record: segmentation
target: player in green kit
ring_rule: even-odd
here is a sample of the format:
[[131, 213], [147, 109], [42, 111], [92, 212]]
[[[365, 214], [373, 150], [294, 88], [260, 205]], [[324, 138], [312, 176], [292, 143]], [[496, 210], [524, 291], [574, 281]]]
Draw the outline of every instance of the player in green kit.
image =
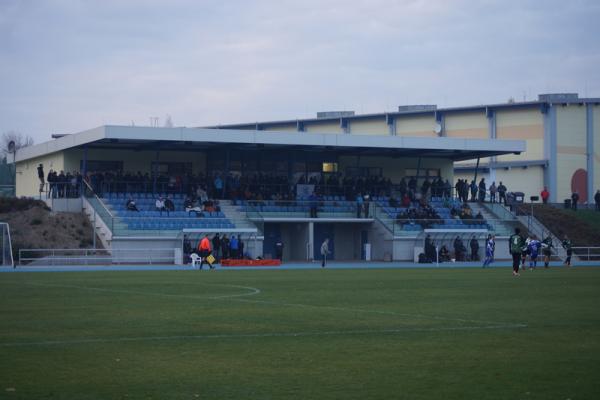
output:
[[570, 240], [566, 234], [562, 242], [562, 246], [565, 248], [567, 256], [565, 260], [564, 265], [571, 268], [572, 245], [572, 244]]
[[512, 257], [513, 261], [513, 276], [519, 276], [519, 268], [521, 260], [521, 256], [525, 242], [523, 238], [520, 234], [520, 229], [515, 227], [515, 233], [509, 237], [509, 251]]

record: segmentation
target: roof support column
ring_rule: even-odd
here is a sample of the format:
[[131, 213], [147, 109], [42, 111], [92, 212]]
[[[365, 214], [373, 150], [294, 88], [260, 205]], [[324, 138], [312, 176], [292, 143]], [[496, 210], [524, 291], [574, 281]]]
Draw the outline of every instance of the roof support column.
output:
[[153, 193], [157, 193], [157, 182], [158, 166], [160, 151], [158, 150], [157, 149], [155, 157], [155, 161], [152, 166], [153, 186]]
[[[497, 135], [496, 126], [497, 128], [496, 119], [496, 114], [494, 110], [486, 107], [486, 115], [488, 119], [488, 133], [490, 139], [497, 139]], [[489, 161], [489, 177], [490, 183], [496, 181], [496, 176], [495, 172], [496, 172], [495, 166], [497, 162], [497, 156], [492, 156]]]
[[83, 151], [83, 159], [81, 171], [82, 177], [82, 181], [80, 189], [80, 197], [83, 197], [84, 181], [85, 180], [86, 180], [87, 175], [87, 171], [88, 151], [88, 146], [84, 144]]
[[550, 193], [550, 202], [558, 202], [557, 183], [557, 143], [556, 114], [556, 108], [551, 104], [545, 108], [544, 121], [544, 138], [547, 145], [545, 143], [545, 150], [548, 161], [548, 167], [546, 168], [545, 179], [545, 183]]
[[594, 156], [594, 134], [593, 136], [594, 129], [593, 108], [593, 104], [586, 104], [586, 141], [587, 173], [587, 189], [588, 197], [587, 201], [589, 205], [594, 203]]
[[223, 184], [222, 189], [221, 198], [225, 198], [225, 194], [227, 190], [227, 183], [229, 175], [230, 165], [230, 150], [227, 146], [226, 153], [225, 168], [225, 172], [223, 178], [222, 177]]
[[309, 222], [308, 225], [308, 232], [307, 253], [307, 260], [309, 261], [313, 261], [314, 259], [314, 222]]

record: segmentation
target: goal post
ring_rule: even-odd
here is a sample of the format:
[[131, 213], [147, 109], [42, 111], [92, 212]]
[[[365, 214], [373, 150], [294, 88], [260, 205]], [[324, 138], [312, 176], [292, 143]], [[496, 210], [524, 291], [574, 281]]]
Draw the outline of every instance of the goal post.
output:
[[14, 267], [14, 263], [10, 233], [9, 224], [4, 222], [0, 222], [0, 266], [5, 267]]

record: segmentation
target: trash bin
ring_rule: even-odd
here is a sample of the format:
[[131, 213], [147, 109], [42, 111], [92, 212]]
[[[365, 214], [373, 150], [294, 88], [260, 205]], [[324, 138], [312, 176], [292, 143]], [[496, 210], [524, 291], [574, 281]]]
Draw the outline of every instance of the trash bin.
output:
[[565, 199], [564, 202], [564, 208], [566, 209], [570, 209], [571, 207], [571, 199]]

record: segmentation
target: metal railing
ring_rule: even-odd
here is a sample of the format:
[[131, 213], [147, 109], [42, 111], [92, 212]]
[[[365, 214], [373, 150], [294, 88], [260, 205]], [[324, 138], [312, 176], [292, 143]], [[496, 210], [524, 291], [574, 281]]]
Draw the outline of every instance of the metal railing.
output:
[[109, 250], [105, 249], [19, 249], [19, 265], [42, 266], [73, 265], [101, 265], [124, 264], [172, 264], [175, 262], [176, 248], [160, 248], [158, 249], [113, 249]]
[[587, 261], [600, 260], [600, 247], [583, 247], [579, 246], [577, 247], [572, 247], [573, 253], [579, 260], [583, 261]]
[[88, 183], [84, 181], [83, 186], [83, 195], [92, 207], [97, 215], [99, 215], [102, 220], [111, 232], [114, 234], [114, 225], [115, 220], [114, 216], [104, 203], [98, 196], [92, 188]]

